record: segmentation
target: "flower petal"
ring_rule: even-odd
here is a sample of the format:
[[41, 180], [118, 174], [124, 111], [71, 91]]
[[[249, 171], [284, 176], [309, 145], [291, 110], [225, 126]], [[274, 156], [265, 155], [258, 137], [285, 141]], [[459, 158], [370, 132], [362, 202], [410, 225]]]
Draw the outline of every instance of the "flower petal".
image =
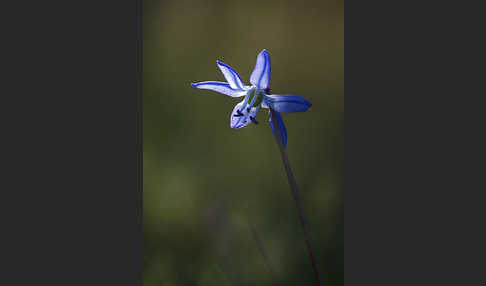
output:
[[[255, 118], [257, 109], [254, 107], [251, 108], [249, 116], [245, 116], [248, 114], [247, 108], [243, 108], [244, 101], [242, 101], [235, 106], [231, 114], [230, 123], [231, 128], [238, 129], [247, 126], [251, 121], [249, 117], [251, 116]], [[240, 111], [240, 113], [237, 112]]]
[[291, 112], [304, 112], [313, 105], [310, 102], [299, 96], [293, 95], [265, 95], [265, 101], [266, 105], [278, 112], [290, 113]]
[[[280, 132], [279, 132], [282, 139], [282, 141], [284, 148], [286, 148], [287, 142], [287, 133], [286, 128], [284, 124], [283, 120], [279, 112], [274, 112], [275, 114], [275, 120], [277, 125]], [[276, 139], [278, 140], [278, 137], [274, 128], [272, 120], [272, 113], [270, 110], [269, 113], [270, 118], [269, 123], [272, 129], [272, 131]]]
[[240, 77], [236, 71], [230, 66], [222, 62], [218, 61], [217, 60], [217, 64], [224, 76], [227, 81], [232, 89], [236, 89], [240, 90], [244, 89], [244, 85]]
[[224, 94], [231, 97], [240, 97], [246, 95], [246, 91], [244, 90], [238, 90], [232, 89], [228, 83], [224, 82], [210, 81], [205, 81], [207, 82], [192, 83], [190, 84], [194, 87], [201, 89], [206, 89], [218, 92], [222, 94]]
[[265, 50], [261, 51], [257, 58], [256, 64], [250, 78], [250, 82], [254, 85], [260, 89], [264, 89], [268, 88], [270, 80], [271, 65], [270, 61], [270, 57], [267, 51]]

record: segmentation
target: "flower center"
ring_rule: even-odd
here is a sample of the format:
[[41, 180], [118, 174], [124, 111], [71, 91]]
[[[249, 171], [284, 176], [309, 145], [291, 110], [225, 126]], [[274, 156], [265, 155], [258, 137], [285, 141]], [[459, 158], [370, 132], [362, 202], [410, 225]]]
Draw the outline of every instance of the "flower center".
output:
[[[258, 88], [254, 87], [252, 87], [247, 93], [245, 97], [244, 101], [240, 109], [236, 110], [237, 114], [234, 115], [234, 117], [241, 117], [242, 122], [246, 122], [249, 118], [253, 123], [258, 124], [258, 121], [256, 121], [256, 116], [261, 106], [263, 100], [264, 94]], [[256, 108], [254, 112], [254, 116], [250, 116], [250, 112], [252, 108]], [[248, 102], [250, 98], [253, 91], [254, 91], [254, 94], [252, 99], [250, 103], [248, 105]]]
[[[260, 105], [262, 103], [264, 95], [263, 97], [263, 93], [262, 96], [260, 96], [254, 95], [254, 99], [255, 97], [256, 99], [253, 105], [252, 106], [252, 107], [256, 107]], [[258, 95], [260, 95], [259, 93]]]
[[247, 105], [243, 107], [246, 108], [248, 112], [250, 111], [251, 107], [256, 107], [256, 102], [258, 98], [259, 100], [260, 95], [260, 91], [257, 87], [257, 89], [255, 89], [254, 95], [249, 105]]

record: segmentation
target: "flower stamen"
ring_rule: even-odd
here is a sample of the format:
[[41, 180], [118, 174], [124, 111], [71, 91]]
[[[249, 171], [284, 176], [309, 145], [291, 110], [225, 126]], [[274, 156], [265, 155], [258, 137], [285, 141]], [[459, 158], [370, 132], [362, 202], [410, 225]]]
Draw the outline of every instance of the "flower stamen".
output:
[[[258, 98], [259, 98], [261, 92], [260, 91], [258, 88], [255, 88], [254, 96], [253, 97], [251, 102], [246, 109], [247, 111], [247, 113], [244, 119], [245, 123], [247, 121], [249, 114], [250, 116], [250, 111], [253, 106]], [[260, 104], [255, 111], [257, 112], [260, 106]]]
[[256, 117], [260, 108], [261, 108], [262, 104], [260, 103], [256, 108], [255, 113], [255, 117], [250, 116], [250, 120], [255, 124], [258, 124], [258, 121], [256, 121]]
[[244, 99], [244, 101], [241, 107], [241, 109], [237, 110], [239, 116], [241, 116], [244, 114], [242, 113], [245, 107], [248, 103], [249, 99], [250, 96], [252, 91], [255, 90], [255, 87], [252, 87], [252, 88], [248, 90], [246, 95]]

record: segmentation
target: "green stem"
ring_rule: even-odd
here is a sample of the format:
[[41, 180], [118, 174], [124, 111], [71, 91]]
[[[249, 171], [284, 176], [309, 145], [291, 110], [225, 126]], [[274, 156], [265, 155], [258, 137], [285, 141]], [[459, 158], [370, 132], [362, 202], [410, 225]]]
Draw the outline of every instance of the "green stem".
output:
[[276, 119], [276, 115], [274, 109], [270, 109], [272, 120], [273, 128], [277, 136], [276, 140], [279, 148], [285, 169], [290, 187], [292, 191], [293, 197], [296, 203], [298, 211], [300, 222], [305, 234], [305, 239], [311, 262], [314, 272], [316, 281], [318, 286], [321, 286], [321, 278], [313, 244], [312, 242], [310, 230], [306, 219], [304, 213], [302, 203], [297, 186], [295, 179], [291, 170], [290, 164], [285, 151], [281, 137], [280, 130]]

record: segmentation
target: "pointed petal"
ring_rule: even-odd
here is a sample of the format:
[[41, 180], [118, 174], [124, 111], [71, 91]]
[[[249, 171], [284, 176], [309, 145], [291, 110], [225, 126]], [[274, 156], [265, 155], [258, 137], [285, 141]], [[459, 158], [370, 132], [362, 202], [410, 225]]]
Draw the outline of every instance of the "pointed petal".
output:
[[[274, 112], [275, 114], [275, 120], [277, 125], [280, 132], [279, 132], [282, 139], [282, 141], [284, 148], [286, 148], [287, 142], [287, 133], [286, 128], [284, 124], [283, 120], [279, 112]], [[272, 129], [272, 131], [276, 139], [278, 140], [278, 137], [275, 130], [274, 130], [271, 111], [269, 111], [269, 114], [270, 118], [269, 123]]]
[[310, 102], [299, 96], [293, 95], [265, 95], [265, 101], [266, 105], [278, 112], [290, 113], [291, 112], [304, 112], [313, 105]]
[[227, 81], [232, 89], [236, 89], [240, 90], [244, 89], [244, 85], [240, 77], [236, 71], [230, 66], [222, 62], [218, 61], [217, 60], [217, 64], [224, 76]]
[[265, 49], [258, 55], [255, 67], [251, 75], [250, 80], [251, 83], [260, 89], [264, 89], [268, 88], [270, 80], [271, 65], [270, 61], [270, 57], [267, 51]]
[[246, 95], [246, 91], [242, 90], [236, 90], [231, 88], [229, 84], [224, 82], [210, 81], [205, 81], [207, 82], [192, 83], [190, 84], [194, 87], [201, 89], [206, 89], [218, 92], [225, 95], [232, 97], [240, 97]]
[[[247, 126], [251, 121], [249, 117], [250, 116], [255, 117], [256, 117], [256, 113], [257, 109], [254, 107], [251, 108], [250, 113], [248, 117], [246, 116], [248, 112], [245, 107], [243, 110], [241, 110], [244, 103], [244, 101], [242, 101], [235, 106], [231, 114], [230, 123], [231, 128], [238, 129]], [[243, 116], [236, 116], [234, 115], [238, 115], [238, 111], [239, 109], [242, 115]]]

